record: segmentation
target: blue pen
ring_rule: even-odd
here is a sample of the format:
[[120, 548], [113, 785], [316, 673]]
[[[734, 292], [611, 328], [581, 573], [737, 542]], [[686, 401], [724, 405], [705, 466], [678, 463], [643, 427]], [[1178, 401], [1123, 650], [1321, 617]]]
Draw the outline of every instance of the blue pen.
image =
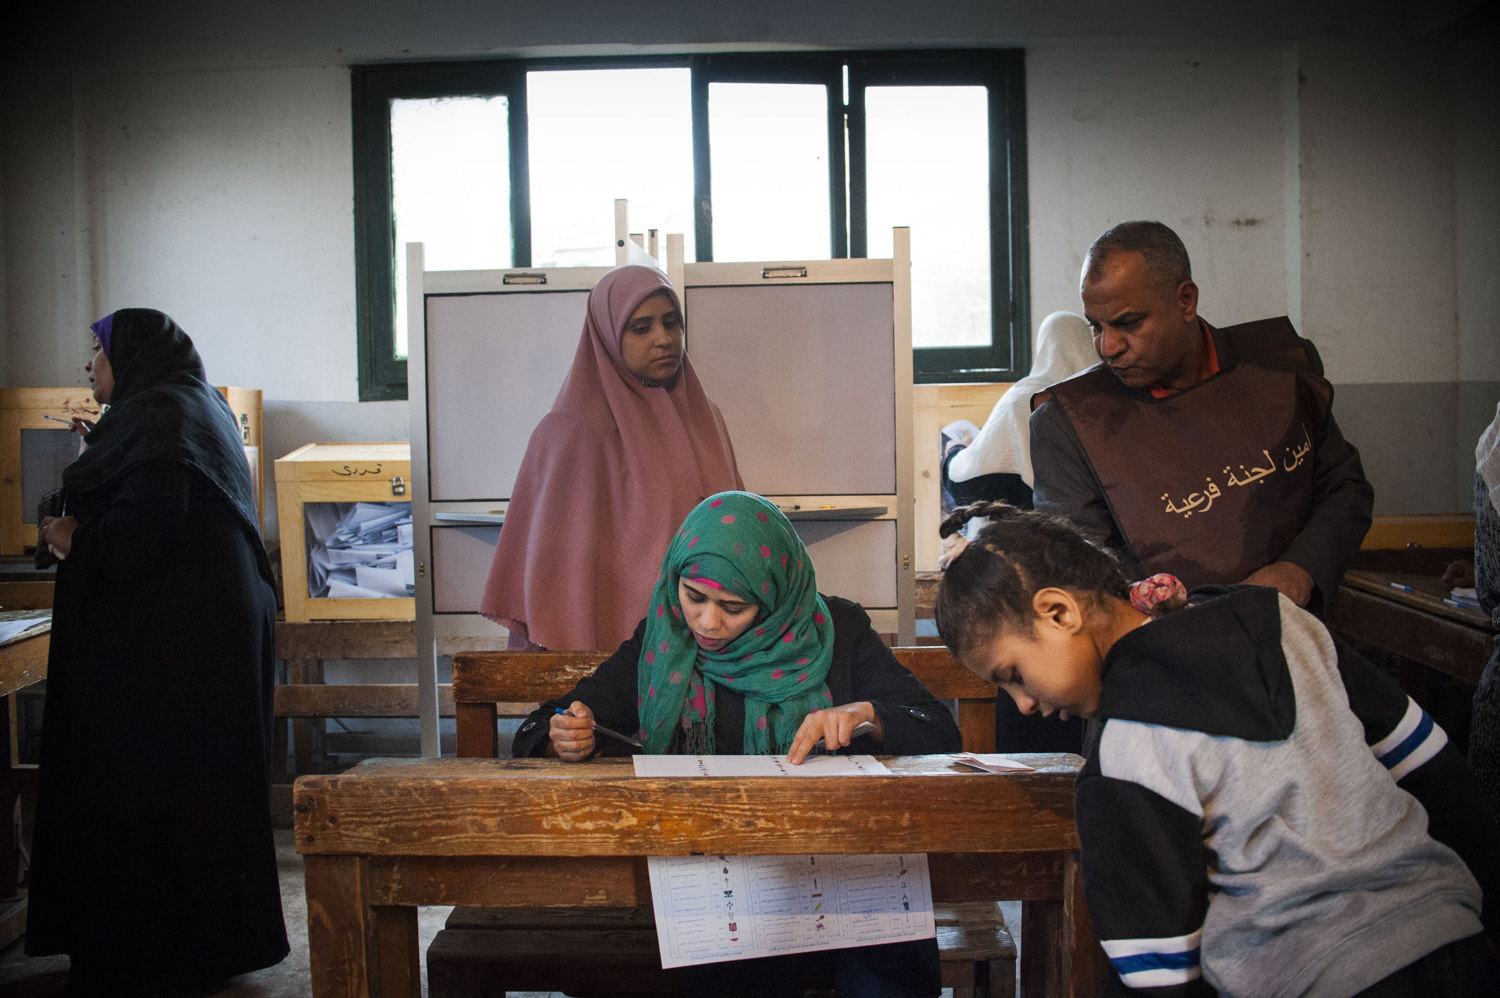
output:
[[1395, 582], [1389, 582], [1388, 585], [1399, 590], [1410, 593], [1414, 592], [1414, 590], [1411, 586]]
[[[591, 726], [595, 732], [612, 738], [637, 748], [644, 748], [643, 744], [639, 741], [595, 723]], [[554, 710], [554, 714], [571, 716], [567, 710], [559, 707]]]

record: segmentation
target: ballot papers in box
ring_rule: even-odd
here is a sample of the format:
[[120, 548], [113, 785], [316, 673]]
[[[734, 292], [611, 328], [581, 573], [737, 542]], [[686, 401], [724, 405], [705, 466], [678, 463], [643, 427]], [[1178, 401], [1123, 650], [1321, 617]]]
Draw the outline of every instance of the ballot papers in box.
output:
[[304, 506], [308, 549], [307, 585], [309, 598], [330, 597], [340, 599], [403, 598], [415, 596], [411, 508], [409, 503], [349, 503], [310, 503]]
[[343, 619], [415, 619], [412, 519], [410, 515], [410, 447], [404, 443], [308, 444], [275, 461], [276, 488], [285, 615], [288, 621]]

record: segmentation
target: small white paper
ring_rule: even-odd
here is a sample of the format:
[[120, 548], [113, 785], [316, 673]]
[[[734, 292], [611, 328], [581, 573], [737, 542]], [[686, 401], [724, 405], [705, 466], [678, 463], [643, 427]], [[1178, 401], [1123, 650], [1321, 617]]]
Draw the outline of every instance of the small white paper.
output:
[[993, 773], [1030, 772], [1036, 771], [1033, 767], [1001, 755], [991, 754], [957, 753], [950, 756], [954, 762], [980, 770]]

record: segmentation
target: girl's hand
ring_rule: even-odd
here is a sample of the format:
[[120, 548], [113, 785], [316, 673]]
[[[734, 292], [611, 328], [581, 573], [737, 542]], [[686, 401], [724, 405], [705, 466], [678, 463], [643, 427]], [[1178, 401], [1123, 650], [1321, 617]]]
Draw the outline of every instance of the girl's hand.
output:
[[74, 417], [71, 419], [72, 425], [70, 431], [77, 434], [81, 437], [85, 438], [91, 433], [95, 426], [95, 421], [82, 417]]
[[47, 545], [60, 560], [66, 558], [71, 549], [71, 539], [78, 524], [77, 518], [72, 516], [46, 517], [40, 522], [38, 532], [38, 545]]
[[883, 726], [871, 702], [862, 701], [829, 708], [809, 714], [804, 720], [788, 750], [786, 758], [793, 765], [801, 764], [821, 738], [826, 750], [833, 751], [847, 747], [852, 740], [853, 729], [862, 722], [869, 722], [875, 729], [868, 734], [877, 740], [883, 740]]
[[584, 761], [592, 756], [597, 746], [593, 729], [594, 718], [590, 708], [577, 700], [570, 704], [565, 713], [554, 714], [550, 719], [549, 738], [549, 754], [554, 754], [565, 761]]

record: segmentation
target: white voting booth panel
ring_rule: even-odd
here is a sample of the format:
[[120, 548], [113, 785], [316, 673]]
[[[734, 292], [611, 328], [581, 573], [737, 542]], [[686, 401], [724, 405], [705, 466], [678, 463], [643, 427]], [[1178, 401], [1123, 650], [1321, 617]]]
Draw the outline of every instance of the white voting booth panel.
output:
[[[531, 433], [548, 410], [572, 362], [585, 316], [589, 290], [606, 269], [579, 268], [565, 275], [583, 286], [506, 294], [429, 294], [426, 302], [427, 430], [430, 497], [435, 502], [508, 499]], [[525, 385], [515, 384], [516, 372], [525, 372]]]
[[[914, 642], [915, 583], [912, 566], [910, 305], [906, 230], [898, 230], [896, 259], [813, 261], [803, 264], [678, 264], [665, 267], [683, 297], [688, 355], [727, 423], [746, 488], [766, 496], [786, 510], [813, 557], [821, 590], [861, 602], [878, 629]], [[416, 538], [418, 670], [423, 716], [423, 753], [437, 755], [435, 638], [472, 635], [500, 647], [504, 631], [477, 614], [516, 474], [534, 427], [549, 410], [576, 351], [589, 290], [608, 268], [557, 268], [521, 271], [425, 272], [420, 243], [408, 246], [413, 515]]]
[[[897, 549], [895, 520], [888, 519], [868, 521], [799, 521], [794, 524], [818, 569], [820, 589], [858, 602], [868, 608], [895, 607], [898, 597], [895, 574], [890, 570]], [[500, 531], [499, 526], [437, 526], [430, 532], [432, 556], [432, 609], [436, 615], [477, 615], [484, 582], [490, 570]], [[837, 584], [824, 583], [823, 564], [836, 566]]]
[[821, 494], [875, 496], [896, 495], [895, 358], [892, 351], [893, 293], [891, 283], [728, 285], [695, 286], [693, 281], [723, 267], [689, 265], [686, 310], [691, 358], [705, 386], [725, 417], [746, 486], [765, 495]]

